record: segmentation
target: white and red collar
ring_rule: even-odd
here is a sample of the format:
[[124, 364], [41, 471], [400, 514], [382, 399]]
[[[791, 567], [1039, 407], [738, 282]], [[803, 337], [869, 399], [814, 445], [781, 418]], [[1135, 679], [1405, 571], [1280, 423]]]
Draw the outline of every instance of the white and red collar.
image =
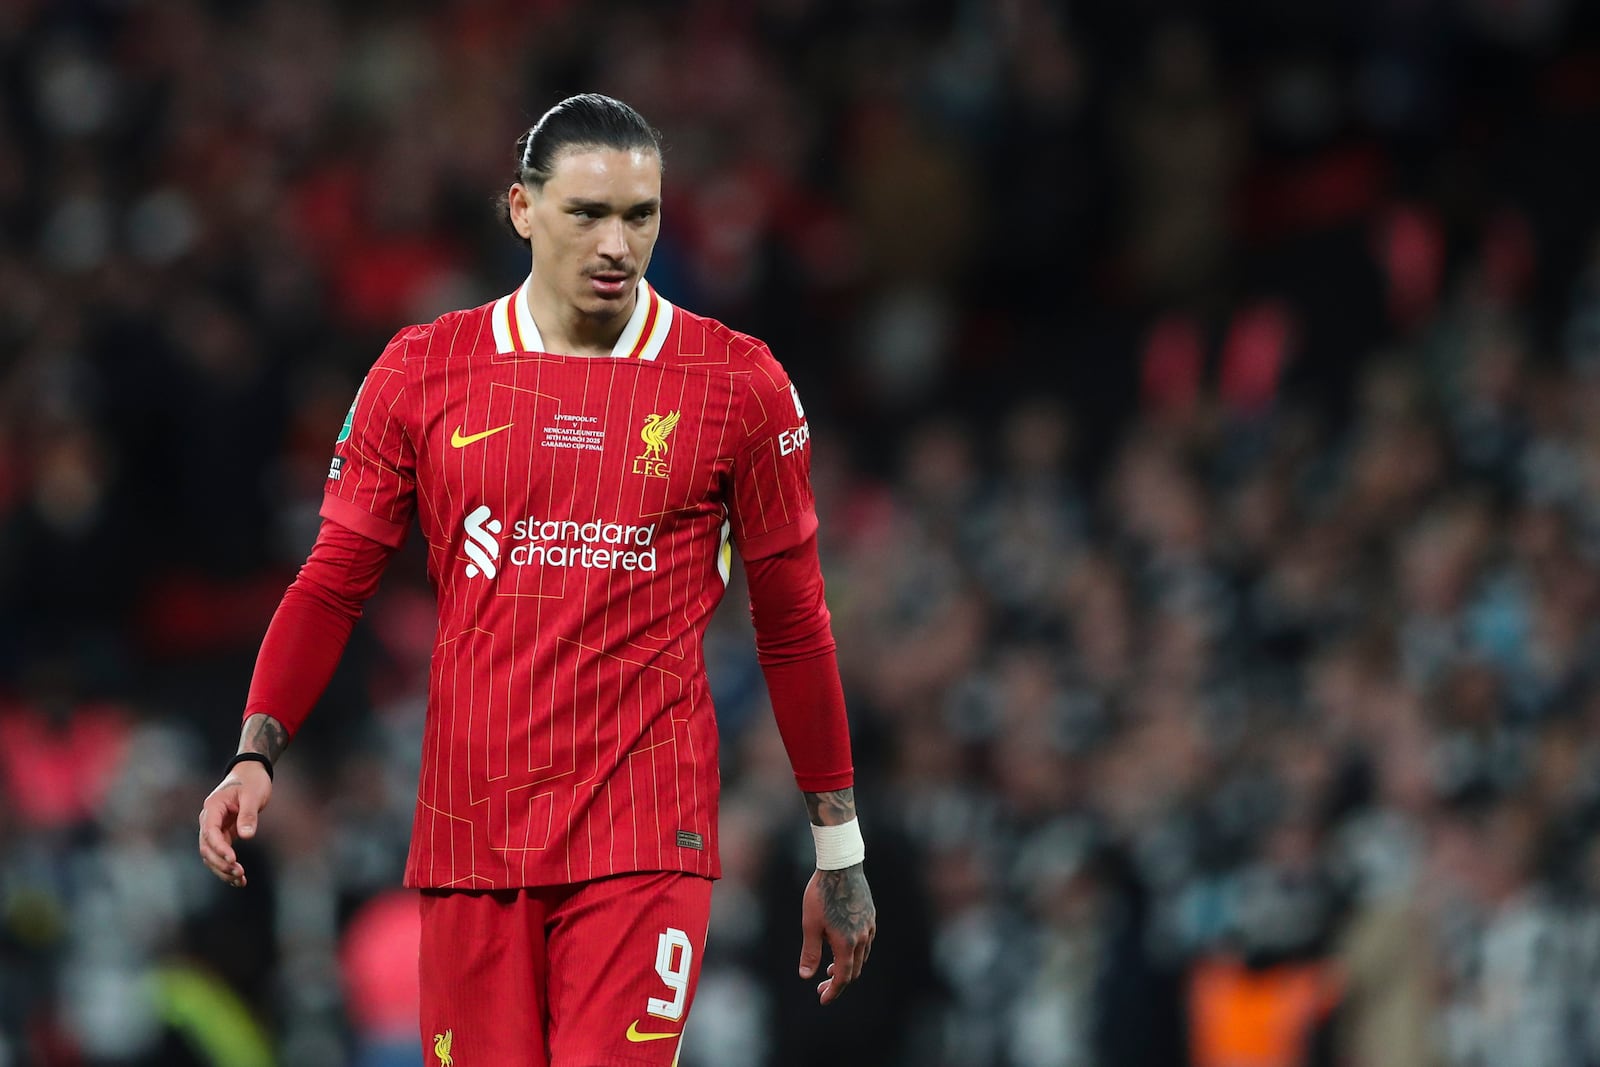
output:
[[[611, 352], [612, 357], [649, 360], [656, 359], [663, 347], [672, 322], [674, 307], [642, 279], [638, 284], [635, 309]], [[531, 281], [531, 274], [516, 291], [497, 300], [492, 311], [492, 322], [497, 350], [500, 354], [544, 351], [542, 338], [528, 308], [527, 291]]]

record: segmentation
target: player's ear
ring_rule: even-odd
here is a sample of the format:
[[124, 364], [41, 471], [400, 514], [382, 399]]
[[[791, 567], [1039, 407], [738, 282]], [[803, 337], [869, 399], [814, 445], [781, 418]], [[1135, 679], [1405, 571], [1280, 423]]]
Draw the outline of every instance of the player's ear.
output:
[[532, 224], [529, 216], [532, 208], [532, 195], [526, 186], [519, 182], [512, 184], [507, 193], [507, 209], [511, 225], [518, 235], [525, 239], [531, 238]]

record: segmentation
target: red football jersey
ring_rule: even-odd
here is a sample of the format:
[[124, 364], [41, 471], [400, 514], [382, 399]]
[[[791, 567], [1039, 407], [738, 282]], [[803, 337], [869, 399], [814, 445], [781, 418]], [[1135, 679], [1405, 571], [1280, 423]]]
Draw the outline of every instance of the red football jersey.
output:
[[415, 511], [428, 545], [428, 571], [439, 601], [421, 771], [406, 885], [481, 889], [570, 883], [620, 872], [672, 869], [717, 877], [718, 742], [702, 652], [703, 633], [726, 588], [731, 540], [751, 560], [800, 544], [817, 529], [809, 475], [809, 430], [797, 393], [763, 343], [673, 306], [642, 281], [635, 311], [609, 359], [547, 354], [527, 308], [525, 291], [403, 331], [392, 340], [364, 381], [338, 440], [321, 515], [389, 545], [399, 545]]

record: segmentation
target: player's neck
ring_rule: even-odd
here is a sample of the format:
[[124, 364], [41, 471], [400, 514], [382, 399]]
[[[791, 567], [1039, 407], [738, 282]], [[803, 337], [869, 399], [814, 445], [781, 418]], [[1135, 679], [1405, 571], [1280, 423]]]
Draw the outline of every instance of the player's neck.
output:
[[536, 292], [529, 291], [529, 311], [543, 341], [545, 350], [554, 353], [578, 356], [609, 356], [634, 312], [638, 296], [637, 291], [615, 313], [604, 316], [588, 315], [565, 303], [541, 300]]

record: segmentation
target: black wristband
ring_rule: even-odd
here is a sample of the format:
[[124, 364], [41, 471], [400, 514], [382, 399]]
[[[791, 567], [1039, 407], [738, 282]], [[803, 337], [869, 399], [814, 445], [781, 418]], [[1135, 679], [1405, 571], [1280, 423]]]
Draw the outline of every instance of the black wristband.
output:
[[225, 767], [225, 775], [233, 770], [239, 763], [248, 761], [259, 762], [266, 770], [269, 780], [273, 779], [274, 774], [272, 761], [264, 754], [255, 752], [241, 752], [233, 757]]

